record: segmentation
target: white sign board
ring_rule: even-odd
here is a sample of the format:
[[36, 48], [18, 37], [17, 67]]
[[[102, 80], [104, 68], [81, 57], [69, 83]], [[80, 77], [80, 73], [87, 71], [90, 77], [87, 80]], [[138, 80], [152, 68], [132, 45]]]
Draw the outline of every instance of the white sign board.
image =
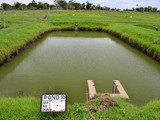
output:
[[41, 99], [41, 112], [65, 112], [66, 110], [66, 102], [67, 98], [66, 94], [42, 94]]

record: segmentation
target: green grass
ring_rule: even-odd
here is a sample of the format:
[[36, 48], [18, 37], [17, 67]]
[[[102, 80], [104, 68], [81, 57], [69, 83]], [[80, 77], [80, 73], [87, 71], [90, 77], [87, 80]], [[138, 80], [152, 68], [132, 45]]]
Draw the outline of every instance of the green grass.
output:
[[[126, 12], [118, 12], [96, 11], [60, 11], [52, 10], [47, 19], [48, 11], [0, 11], [0, 62], [6, 57], [10, 55], [12, 52], [16, 51], [30, 41], [35, 39], [38, 36], [46, 31], [54, 29], [59, 30], [63, 28], [74, 28], [74, 23], [78, 22], [80, 28], [91, 29], [96, 29], [100, 28], [105, 31], [112, 32], [118, 34], [120, 38], [125, 38], [131, 43], [139, 46], [144, 49], [149, 53], [155, 55], [160, 55], [160, 32], [154, 30], [153, 26], [158, 26], [160, 29], [160, 13], [148, 13]], [[40, 100], [35, 98], [0, 98], [0, 120], [20, 120], [24, 119], [33, 120], [49, 120], [54, 118], [56, 119], [63, 120], [61, 119], [68, 120], [72, 119], [75, 120], [86, 120], [90, 119], [101, 120], [121, 120], [134, 120], [132, 119], [141, 120], [160, 120], [160, 101], [158, 100], [153, 101], [142, 107], [137, 107], [128, 103], [122, 99], [118, 99], [120, 107], [114, 107], [98, 112], [94, 114], [90, 112], [89, 108], [94, 105], [96, 106], [100, 102], [92, 102], [91, 106], [83, 104], [78, 103], [68, 107], [67, 112], [63, 114], [55, 114], [54, 116], [51, 114], [46, 114], [40, 113]], [[13, 16], [14, 13], [17, 16]]]
[[24, 120], [22, 119], [31, 120], [54, 120], [52, 119], [59, 120], [118, 120], [146, 120], [159, 120], [160, 118], [160, 101], [156, 100], [149, 103], [142, 107], [138, 107], [130, 104], [124, 100], [119, 98], [116, 98], [118, 102], [119, 106], [111, 107], [107, 109], [102, 110], [95, 113], [91, 112], [90, 109], [91, 108], [98, 106], [101, 102], [99, 99], [91, 101], [92, 102], [86, 103], [76, 103], [72, 105], [68, 105], [67, 108], [67, 112], [65, 113], [55, 113], [54, 115], [50, 113], [41, 113], [40, 110], [40, 99], [34, 98], [0, 98], [0, 120]]
[[[70, 28], [74, 28], [74, 22], [78, 22], [80, 28], [101, 28], [105, 30], [111, 31], [115, 33], [120, 34], [121, 38], [127, 38], [132, 44], [137, 44], [144, 49], [150, 54], [160, 56], [160, 32], [154, 30], [153, 26], [158, 26], [160, 29], [160, 20], [159, 13], [148, 13], [126, 12], [118, 12], [96, 11], [62, 11], [52, 10], [49, 15], [47, 11], [42, 11], [36, 10], [38, 11], [0, 11], [0, 25], [2, 29], [0, 29], [0, 61], [1, 61], [13, 52], [17, 50], [31, 40], [37, 37], [40, 33], [44, 33], [45, 31], [53, 29]], [[12, 15], [16, 13], [16, 16]]]
[[[123, 37], [127, 38], [130, 42], [131, 43], [137, 44], [143, 48], [146, 48], [149, 54], [150, 53], [154, 53], [160, 55], [160, 36], [159, 32], [151, 30], [151, 29], [142, 28], [137, 26], [135, 26], [128, 24], [129, 25], [123, 24], [114, 24], [110, 26], [107, 28], [111, 31], [115, 32], [119, 34]], [[118, 28], [120, 29], [117, 29]], [[131, 29], [128, 29], [129, 28]]]

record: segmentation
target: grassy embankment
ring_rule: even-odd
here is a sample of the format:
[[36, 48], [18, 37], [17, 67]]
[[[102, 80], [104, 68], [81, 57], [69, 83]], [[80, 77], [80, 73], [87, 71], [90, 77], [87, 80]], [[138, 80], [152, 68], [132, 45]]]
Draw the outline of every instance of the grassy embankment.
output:
[[[126, 41], [130, 44], [140, 49], [146, 53], [151, 55], [160, 62], [160, 32], [153, 29], [153, 26], [160, 26], [160, 19], [159, 14], [147, 13], [137, 13], [125, 12], [127, 13], [119, 12], [103, 12], [70, 11], [52, 11], [47, 18], [48, 12], [46, 11], [8, 11], [6, 12], [0, 11], [0, 20], [1, 24], [0, 35], [0, 62], [8, 61], [12, 57], [19, 53], [21, 50], [26, 48], [29, 44], [34, 42], [34, 41], [38, 36], [43, 34], [47, 31], [54, 29], [56, 30], [64, 28], [69, 29], [74, 27], [74, 22], [78, 22], [81, 29], [96, 29], [109, 32], [122, 39]], [[155, 101], [148, 104], [143, 107], [136, 107], [125, 102], [118, 98], [119, 107], [114, 107], [104, 110], [98, 112], [94, 114], [89, 111], [90, 106], [87, 105], [76, 104], [72, 106], [68, 106], [68, 112], [64, 114], [55, 114], [54, 118], [59, 119], [93, 119], [91, 118], [100, 119], [160, 119], [160, 101]], [[7, 98], [0, 98], [0, 119], [17, 119], [51, 119], [53, 115], [47, 114], [41, 114], [39, 108], [40, 100], [33, 98], [17, 98], [13, 99]], [[91, 106], [95, 106], [101, 102], [94, 101]], [[13, 16], [14, 13], [17, 16]]]
[[101, 104], [101, 100], [94, 100], [88, 103], [75, 103], [75, 104], [71, 106], [67, 106], [67, 112], [65, 113], [49, 114], [51, 113], [41, 113], [40, 110], [40, 100], [35, 98], [1, 98], [0, 101], [0, 120], [21, 120], [25, 119], [30, 120], [49, 120], [53, 119], [60, 120], [159, 120], [160, 118], [160, 101], [153, 101], [142, 107], [136, 107], [121, 99], [117, 98], [118, 102], [118, 106], [114, 106], [103, 110], [100, 110], [96, 112], [92, 112], [91, 109], [95, 109]]
[[[100, 12], [72, 11], [51, 11], [50, 15], [47, 11], [6, 11], [1, 11], [0, 15], [1, 27], [4, 28], [0, 30], [0, 63], [7, 61], [13, 56], [17, 54], [19, 50], [25, 48], [28, 43], [32, 43], [38, 36], [46, 31], [53, 29], [74, 28], [74, 23], [77, 22], [79, 23], [79, 27], [83, 29], [93, 29], [98, 28], [98, 30], [106, 31], [111, 33], [125, 41], [141, 50], [155, 59], [160, 61], [160, 32], [154, 30], [153, 26], [160, 26], [159, 19], [160, 21], [159, 13], [155, 14], [151, 13], [140, 13], [124, 12], [126, 13], [120, 12]], [[16, 13], [16, 16], [12, 15]]]

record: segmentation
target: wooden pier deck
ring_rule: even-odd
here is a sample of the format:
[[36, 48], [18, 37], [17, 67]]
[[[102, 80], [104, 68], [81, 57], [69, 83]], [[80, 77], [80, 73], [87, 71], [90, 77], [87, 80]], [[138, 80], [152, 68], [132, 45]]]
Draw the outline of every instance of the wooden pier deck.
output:
[[96, 89], [95, 88], [94, 81], [92, 80], [87, 80], [88, 88], [88, 100], [89, 100], [93, 99], [96, 94]]

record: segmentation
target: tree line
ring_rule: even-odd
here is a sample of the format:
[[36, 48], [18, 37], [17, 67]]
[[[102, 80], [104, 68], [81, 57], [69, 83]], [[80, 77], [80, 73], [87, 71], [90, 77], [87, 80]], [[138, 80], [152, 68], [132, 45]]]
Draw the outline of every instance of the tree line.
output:
[[94, 4], [89, 2], [83, 3], [79, 3], [73, 0], [69, 0], [68, 2], [64, 0], [54, 0], [53, 3], [53, 4], [44, 3], [40, 2], [36, 3], [38, 2], [35, 2], [35, 0], [31, 0], [33, 1], [27, 5], [25, 4], [23, 4], [19, 2], [17, 2], [12, 5], [11, 5], [7, 3], [2, 3], [1, 5], [1, 9], [6, 10], [14, 10], [12, 9], [20, 10], [35, 9], [33, 10], [38, 9], [50, 9], [48, 8], [55, 9], [53, 8], [58, 9], [66, 9], [79, 10], [88, 9], [86, 10], [96, 9], [100, 10], [105, 9], [110, 10], [110, 8], [105, 6], [103, 8], [99, 3], [98, 5], [94, 5]]
[[[12, 5], [11, 5], [7, 3], [2, 3], [1, 5], [1, 9], [6, 10], [14, 10], [12, 9], [21, 10], [31, 10], [48, 9], [59, 9], [76, 10], [107, 10], [116, 11], [120, 11], [120, 9], [116, 8], [110, 8], [106, 6], [101, 6], [100, 4], [94, 5], [94, 4], [87, 1], [88, 2], [83, 3], [79, 3], [74, 0], [69, 0], [68, 2], [64, 0], [54, 0], [53, 3], [53, 4], [44, 3], [40, 2], [35, 2], [35, 0], [31, 0], [33, 1], [27, 5], [19, 2], [17, 2]], [[130, 11], [147, 12], [156, 12], [159, 10], [155, 7], [147, 6], [149, 7], [140, 7], [129, 9], [125, 9], [122, 11]]]
[[124, 11], [132, 11], [145, 12], [160, 12], [157, 7], [147, 6], [149, 7], [140, 7], [129, 9], [124, 9]]

